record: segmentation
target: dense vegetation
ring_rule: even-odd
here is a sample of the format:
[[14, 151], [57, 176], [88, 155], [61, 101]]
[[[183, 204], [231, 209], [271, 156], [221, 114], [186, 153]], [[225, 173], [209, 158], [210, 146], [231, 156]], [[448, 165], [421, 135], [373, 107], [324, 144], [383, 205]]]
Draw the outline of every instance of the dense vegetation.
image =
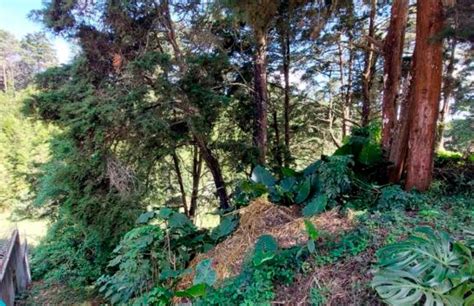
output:
[[[32, 217], [46, 217], [53, 222], [45, 238], [32, 254], [32, 275], [37, 282], [26, 301], [30, 303], [73, 303], [87, 300], [122, 305], [167, 305], [188, 301], [198, 305], [310, 304], [315, 305], [381, 304], [470, 305], [474, 302], [474, 203], [472, 22], [469, 17], [474, 11], [468, 0], [453, 3], [395, 0], [391, 5], [374, 1], [142, 1], [128, 0], [88, 2], [53, 0], [31, 14], [50, 31], [76, 41], [81, 52], [69, 63], [57, 67], [50, 55], [51, 46], [43, 34], [29, 35], [19, 44], [8, 33], [0, 32], [1, 86], [0, 153], [0, 204]], [[226, 257], [233, 260], [231, 270], [224, 269]], [[49, 289], [56, 296], [41, 300]]]

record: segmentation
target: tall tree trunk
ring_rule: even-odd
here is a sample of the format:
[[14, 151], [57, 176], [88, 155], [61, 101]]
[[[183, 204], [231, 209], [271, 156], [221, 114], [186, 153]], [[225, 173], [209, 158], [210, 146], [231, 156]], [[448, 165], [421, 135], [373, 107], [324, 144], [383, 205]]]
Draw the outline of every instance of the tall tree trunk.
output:
[[196, 213], [197, 207], [197, 201], [199, 193], [199, 187], [202, 169], [202, 156], [199, 152], [199, 148], [196, 146], [194, 146], [193, 155], [192, 179], [192, 189], [190, 205], [189, 212], [189, 217], [194, 218]]
[[417, 1], [416, 48], [415, 70], [416, 74], [414, 80], [414, 104], [409, 133], [409, 149], [407, 159], [407, 175], [405, 187], [408, 190], [415, 188], [421, 191], [427, 190], [431, 182], [432, 175], [434, 147], [436, 132], [436, 124], [438, 115], [442, 76], [442, 41], [435, 36], [442, 30], [444, 18], [443, 13], [443, 6], [441, 0], [433, 0], [431, 1]]
[[[217, 195], [219, 200], [219, 209], [229, 209], [229, 200], [225, 184], [218, 159], [215, 157], [210, 149], [204, 136], [196, 127], [192, 118], [195, 114], [193, 106], [190, 105], [187, 93], [183, 92], [182, 95], [181, 107], [186, 114], [186, 122], [193, 136], [203, 158], [213, 177]], [[161, 23], [167, 31], [167, 37], [169, 42], [172, 46], [176, 60], [179, 66], [180, 73], [184, 75], [187, 69], [186, 64], [183, 58], [179, 45], [176, 40], [173, 23], [171, 19], [168, 0], [164, 0], [161, 4], [160, 9], [161, 14], [160, 19]]]
[[347, 104], [347, 97], [345, 89], [344, 63], [342, 45], [341, 43], [342, 35], [341, 33], [337, 42], [338, 50], [338, 64], [340, 72], [339, 77], [340, 75], [340, 91], [342, 114], [342, 138], [344, 139], [348, 133], [349, 128], [347, 123], [349, 119], [349, 108]]
[[[352, 100], [353, 90], [352, 86], [353, 80], [353, 69], [354, 54], [355, 56], [354, 50], [352, 46], [353, 39], [353, 35], [351, 31], [349, 29], [348, 33], [349, 51], [349, 56], [347, 66], [347, 79], [345, 99], [345, 108], [347, 113], [343, 116], [347, 119], [345, 120], [350, 120], [352, 115], [351, 113], [352, 107]], [[347, 128], [350, 129], [352, 125], [348, 125]]]
[[196, 142], [200, 150], [202, 156], [213, 177], [216, 189], [216, 193], [218, 197], [219, 201], [219, 207], [222, 209], [229, 209], [229, 199], [227, 193], [224, 179], [221, 170], [219, 162], [215, 156], [214, 156], [204, 140], [201, 135], [195, 135]]
[[442, 106], [441, 106], [439, 115], [438, 124], [435, 147], [439, 150], [444, 149], [444, 133], [446, 122], [446, 117], [449, 113], [450, 99], [451, 101], [453, 93], [454, 85], [454, 70], [455, 58], [456, 40], [452, 39], [451, 43], [449, 45], [449, 50], [450, 52], [446, 69], [446, 72], [444, 77]]
[[375, 29], [376, 1], [377, 0], [371, 0], [371, 9], [369, 17], [369, 27], [368, 36], [370, 37], [368, 45], [368, 51], [366, 51], [364, 67], [364, 71], [362, 75], [362, 94], [363, 98], [362, 103], [362, 119], [361, 126], [367, 126], [370, 120], [372, 102], [371, 101], [371, 91], [375, 69], [375, 61], [376, 57], [373, 43], [371, 39], [374, 39]]
[[280, 168], [284, 165], [283, 164], [280, 140], [280, 134], [278, 122], [278, 118], [276, 108], [273, 112], [273, 127], [275, 134], [274, 144], [275, 150], [274, 148], [275, 160]]
[[256, 50], [254, 58], [254, 90], [255, 116], [254, 144], [258, 149], [259, 155], [258, 162], [261, 164], [265, 164], [267, 147], [267, 103], [268, 99], [267, 88], [266, 62], [267, 35], [265, 30], [255, 30], [256, 46]]
[[288, 167], [291, 158], [290, 141], [290, 114], [291, 110], [290, 101], [290, 84], [289, 79], [290, 57], [290, 37], [288, 29], [284, 35], [282, 43], [283, 63], [284, 86], [284, 131], [285, 153], [285, 166]]
[[185, 215], [189, 216], [188, 206], [187, 205], [186, 194], [183, 181], [179, 163], [179, 159], [175, 150], [172, 155], [172, 157], [179, 186], [181, 194], [182, 205], [184, 209]]
[[402, 70], [402, 60], [404, 43], [405, 31], [408, 13], [408, 0], [394, 0], [391, 10], [391, 17], [388, 32], [384, 42], [383, 50], [384, 62], [384, 84], [382, 110], [382, 147], [385, 153], [388, 157], [395, 129], [397, 120], [396, 106], [398, 94], [400, 89], [400, 85]]
[[403, 86], [403, 95], [400, 100], [400, 117], [393, 132], [392, 140], [389, 152], [389, 160], [392, 164], [389, 168], [389, 181], [393, 183], [398, 183], [401, 179], [405, 164], [408, 148], [409, 130], [409, 126], [411, 122], [410, 116], [412, 115], [414, 88], [414, 75], [417, 73], [414, 71], [415, 61], [415, 53], [413, 56], [412, 68], [412, 72], [408, 73]]

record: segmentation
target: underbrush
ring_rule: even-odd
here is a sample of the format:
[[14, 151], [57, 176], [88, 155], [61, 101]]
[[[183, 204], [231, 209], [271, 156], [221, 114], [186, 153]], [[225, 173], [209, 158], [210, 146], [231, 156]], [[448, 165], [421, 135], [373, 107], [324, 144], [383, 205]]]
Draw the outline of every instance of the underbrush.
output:
[[[274, 302], [286, 304], [339, 305], [382, 304], [383, 300], [392, 304], [403, 303], [397, 298], [403, 296], [412, 304], [422, 301], [432, 301], [428, 292], [437, 290], [435, 301], [468, 301], [473, 284], [472, 269], [467, 268], [472, 261], [472, 244], [468, 229], [474, 224], [473, 184], [468, 161], [450, 155], [437, 162], [437, 168], [455, 175], [456, 179], [439, 178], [428, 192], [406, 191], [399, 185], [386, 185], [380, 177], [385, 166], [373, 135], [377, 132], [361, 130], [334, 155], [322, 158], [300, 171], [288, 168], [269, 169], [259, 166], [255, 167], [249, 180], [240, 182], [233, 198], [234, 208], [220, 216], [220, 226], [210, 230], [197, 228], [187, 217], [176, 209], [166, 208], [144, 212], [111, 252], [102, 252], [100, 239], [76, 225], [62, 219], [54, 225], [48, 237], [34, 256], [34, 276], [79, 287], [89, 283], [91, 290], [115, 305], [167, 305], [190, 301], [196, 305], [269, 305]], [[428, 252], [437, 252], [438, 248], [456, 249], [455, 254], [446, 254], [446, 258], [457, 257], [457, 268], [440, 274], [436, 265], [423, 263], [424, 256], [410, 258], [410, 265], [396, 264], [406, 258], [403, 254], [417, 251], [413, 241], [423, 242]], [[407, 281], [410, 286], [421, 281], [424, 289], [417, 287], [406, 292], [393, 286]], [[455, 173], [456, 168], [461, 167], [464, 172]], [[436, 273], [436, 282], [429, 277]], [[442, 292], [442, 285], [450, 288]], [[420, 235], [420, 225], [425, 228]]]

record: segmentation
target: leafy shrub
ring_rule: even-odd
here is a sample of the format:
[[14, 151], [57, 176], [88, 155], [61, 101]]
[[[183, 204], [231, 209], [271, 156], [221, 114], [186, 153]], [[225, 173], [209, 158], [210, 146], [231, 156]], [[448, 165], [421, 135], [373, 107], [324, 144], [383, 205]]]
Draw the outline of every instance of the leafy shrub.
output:
[[158, 226], [152, 225], [146, 225], [130, 230], [121, 241], [118, 247], [114, 250], [115, 258], [109, 262], [108, 267], [114, 268], [118, 268], [118, 271], [112, 275], [106, 275], [99, 278], [98, 283], [103, 285], [100, 290], [106, 298], [110, 300], [112, 304], [127, 302], [133, 297], [138, 296], [143, 292], [148, 291], [153, 285], [157, 277], [163, 268], [162, 264], [166, 262], [166, 254], [162, 250], [165, 245], [165, 233]]
[[458, 193], [471, 194], [474, 190], [474, 162], [468, 158], [463, 158], [460, 153], [447, 151], [440, 151], [435, 159], [435, 164], [433, 176], [435, 179], [441, 183], [440, 190], [445, 194], [460, 194]]
[[255, 167], [252, 173], [251, 181], [241, 183], [239, 188], [236, 193], [239, 204], [243, 204], [258, 196], [268, 193], [271, 201], [274, 203], [287, 205], [296, 203], [304, 207], [303, 213], [306, 217], [320, 213], [325, 210], [328, 204], [334, 202], [336, 198], [350, 190], [351, 186], [351, 177], [352, 173], [350, 169], [352, 161], [350, 156], [331, 156], [315, 162], [300, 172], [287, 168], [280, 169], [281, 175], [281, 179], [277, 179], [270, 171], [261, 166]]
[[210, 288], [206, 295], [194, 301], [192, 305], [269, 305], [275, 296], [275, 289], [277, 284], [289, 284], [293, 282], [295, 273], [299, 268], [302, 262], [300, 257], [296, 256], [300, 248], [282, 249], [278, 249], [276, 242], [271, 236], [261, 236], [257, 243], [251, 257], [245, 262], [240, 274], [224, 281], [218, 288]]
[[376, 123], [367, 127], [357, 128], [353, 128], [351, 135], [339, 149], [337, 149], [334, 155], [352, 155], [356, 163], [366, 166], [373, 166], [382, 162], [382, 151], [379, 143], [381, 138], [380, 125]]
[[339, 239], [335, 241], [333, 240], [328, 240], [324, 243], [318, 246], [320, 250], [317, 253], [315, 257], [317, 263], [321, 265], [329, 263], [333, 263], [341, 259], [349, 256], [353, 256], [357, 255], [367, 249], [370, 243], [370, 239], [371, 237], [368, 228], [361, 226], [345, 234]]
[[398, 185], [391, 185], [385, 187], [381, 189], [381, 194], [376, 203], [375, 208], [382, 211], [393, 209], [414, 209], [420, 207], [423, 203], [427, 201], [427, 198], [423, 195], [415, 191], [407, 192]]
[[444, 232], [436, 232], [428, 227], [421, 227], [416, 230], [415, 234], [400, 242], [389, 245], [378, 251], [378, 269], [372, 281], [372, 285], [383, 300], [392, 305], [414, 305], [421, 301], [426, 305], [472, 305], [474, 301], [474, 262], [472, 256], [472, 250], [459, 241], [455, 242]]
[[[203, 252], [207, 250], [220, 239], [231, 233], [236, 226], [233, 219], [226, 219], [210, 233], [204, 230], [198, 230], [186, 216], [169, 208], [163, 208], [158, 211], [150, 211], [142, 214], [137, 221], [140, 225], [127, 233], [113, 252], [115, 257], [108, 264], [110, 274], [102, 275], [97, 281], [101, 291], [113, 304], [120, 303], [141, 303], [154, 301], [158, 303], [164, 303], [174, 295], [189, 296], [202, 295], [207, 287], [199, 286], [194, 286], [184, 291], [174, 293], [173, 288], [177, 279], [190, 272], [186, 267], [195, 254]], [[209, 262], [202, 262], [196, 266], [195, 285], [207, 284], [212, 285], [212, 272]]]
[[326, 305], [326, 304], [327, 299], [325, 295], [329, 293], [327, 288], [325, 288], [311, 287], [309, 295], [309, 299], [310, 305], [315, 306], [322, 306]]
[[78, 288], [90, 283], [99, 277], [101, 273], [101, 267], [106, 265], [108, 254], [102, 247], [99, 235], [84, 230], [80, 225], [74, 224], [67, 218], [63, 218], [54, 223], [48, 231], [47, 235], [39, 246], [34, 249], [31, 262], [32, 276], [35, 280], [41, 279], [45, 280], [49, 283], [57, 283], [66, 284], [74, 288]]

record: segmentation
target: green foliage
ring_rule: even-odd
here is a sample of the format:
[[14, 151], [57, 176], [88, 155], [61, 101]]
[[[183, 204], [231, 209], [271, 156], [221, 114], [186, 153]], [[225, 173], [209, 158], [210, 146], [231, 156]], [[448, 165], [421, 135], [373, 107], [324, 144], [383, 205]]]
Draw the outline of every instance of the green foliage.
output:
[[107, 263], [108, 257], [108, 253], [104, 252], [102, 248], [98, 233], [93, 233], [84, 229], [81, 225], [73, 224], [69, 218], [63, 218], [54, 223], [48, 231], [47, 235], [39, 246], [34, 249], [31, 264], [32, 278], [36, 280], [41, 279], [51, 283], [67, 284], [73, 288], [80, 288], [92, 282], [100, 276], [102, 267]]
[[344, 258], [357, 255], [367, 249], [370, 244], [371, 235], [367, 227], [361, 226], [343, 235], [338, 240], [329, 239], [319, 246], [319, 252], [315, 255], [316, 262], [320, 265], [336, 262]]
[[152, 225], [146, 225], [134, 229], [128, 232], [114, 251], [115, 258], [109, 262], [108, 267], [117, 269], [117, 272], [110, 276], [103, 276], [97, 280], [100, 287], [100, 291], [112, 304], [123, 303], [127, 302], [152, 288], [156, 279], [153, 279], [167, 266], [162, 266], [166, 259], [166, 253], [162, 251], [165, 246], [165, 233], [158, 226]]
[[381, 193], [375, 205], [375, 209], [382, 211], [393, 209], [405, 209], [412, 210], [418, 208], [428, 200], [423, 194], [418, 193], [415, 191], [408, 192], [404, 190], [398, 185], [391, 185], [385, 187], [381, 189]]
[[359, 163], [365, 166], [372, 166], [376, 165], [382, 161], [382, 151], [380, 145], [380, 124], [374, 123], [367, 127], [361, 128], [354, 128], [350, 136], [344, 145], [337, 149], [334, 155], [353, 155], [355, 163]]
[[114, 251], [114, 258], [108, 263], [109, 273], [101, 276], [97, 281], [101, 293], [114, 304], [133, 303], [149, 299], [156, 299], [163, 303], [173, 295], [191, 297], [203, 295], [206, 291], [207, 286], [213, 285], [216, 279], [216, 274], [212, 267], [212, 260], [201, 261], [196, 267], [195, 276], [192, 287], [182, 291], [174, 292], [173, 287], [178, 279], [191, 271], [186, 268], [190, 260], [198, 253], [205, 251], [213, 240], [208, 232], [198, 230], [186, 216], [169, 208], [163, 208], [158, 211], [145, 212], [136, 219], [140, 225], [127, 233], [122, 239]]
[[379, 268], [372, 281], [372, 285], [380, 296], [386, 302], [393, 305], [414, 305], [423, 298], [425, 305], [471, 305], [474, 301], [474, 263], [471, 250], [460, 241], [454, 242], [446, 232], [436, 232], [428, 227], [421, 227], [410, 237], [400, 242], [389, 245], [378, 251], [378, 264]]
[[306, 246], [308, 250], [311, 254], [315, 253], [316, 249], [316, 245], [315, 241], [319, 238], [319, 233], [313, 223], [309, 220], [305, 219], [304, 221], [305, 229], [308, 234], [308, 238], [309, 238]]
[[310, 291], [309, 298], [310, 305], [315, 306], [322, 306], [326, 305], [326, 294], [330, 294], [327, 288], [323, 288], [311, 287]]
[[275, 185], [276, 181], [275, 179], [269, 171], [263, 167], [259, 165], [257, 165], [254, 169], [252, 173], [251, 179], [254, 183], [258, 184], [262, 184], [268, 188], [269, 188]]
[[0, 210], [7, 209], [15, 210], [19, 213], [31, 215], [33, 211], [32, 207], [34, 187], [35, 182], [33, 177], [39, 170], [39, 164], [46, 162], [49, 156], [48, 141], [58, 130], [52, 125], [33, 121], [22, 114], [22, 102], [30, 96], [33, 92], [30, 90], [24, 90], [15, 94], [11, 95], [0, 93], [0, 142], [0, 191]]
[[270, 235], [261, 235], [255, 244], [253, 258], [253, 265], [258, 266], [274, 258], [277, 252], [278, 248], [278, 244], [276, 240]]
[[351, 156], [330, 156], [327, 162], [323, 162], [318, 170], [319, 178], [321, 185], [320, 189], [324, 192], [329, 200], [334, 200], [341, 195], [349, 192], [351, 188], [351, 181], [352, 171], [350, 167], [353, 163]]
[[[257, 261], [258, 265], [254, 265], [255, 259], [253, 256], [244, 265], [240, 274], [226, 280], [216, 288], [210, 288], [208, 292], [203, 297], [193, 301], [193, 305], [270, 305], [275, 296], [275, 289], [278, 284], [289, 284], [293, 282], [295, 273], [299, 268], [301, 264], [296, 255], [299, 248], [282, 250], [276, 250], [272, 251], [273, 257], [263, 262]], [[254, 252], [254, 256], [258, 256], [259, 252]]]
[[195, 276], [193, 280], [193, 284], [196, 285], [201, 284], [205, 284], [211, 286], [215, 283], [216, 279], [217, 278], [216, 273], [212, 268], [212, 260], [210, 259], [205, 259], [198, 263], [196, 267]]
[[287, 205], [296, 203], [304, 207], [303, 212], [304, 216], [309, 216], [321, 213], [340, 196], [348, 192], [351, 188], [351, 179], [352, 173], [350, 168], [352, 161], [350, 156], [331, 156], [315, 162], [311, 164], [300, 172], [287, 168], [280, 169], [281, 175], [281, 179], [277, 179], [267, 170], [260, 166], [255, 167], [251, 182], [243, 182], [236, 191], [237, 195], [238, 203], [246, 204], [252, 199], [267, 192], [272, 203]]
[[308, 217], [319, 214], [320, 213], [324, 211], [327, 205], [327, 197], [325, 194], [321, 194], [316, 196], [303, 208], [302, 212], [303, 216]]

